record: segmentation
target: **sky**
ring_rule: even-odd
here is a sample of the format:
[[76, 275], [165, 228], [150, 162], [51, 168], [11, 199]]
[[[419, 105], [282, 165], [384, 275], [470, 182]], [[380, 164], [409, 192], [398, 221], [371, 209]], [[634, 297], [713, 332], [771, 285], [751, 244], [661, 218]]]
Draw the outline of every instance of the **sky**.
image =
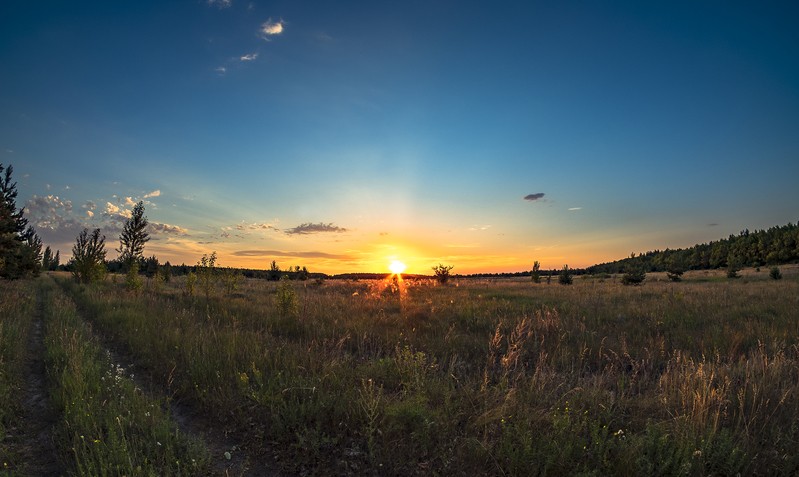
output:
[[584, 267], [655, 249], [678, 248], [799, 220], [799, 2], [595, 2], [343, 1], [337, 2], [206, 0], [163, 2], [71, 2], [7, 0], [0, 3], [0, 164], [13, 164], [19, 203], [43, 240], [65, 260], [82, 228], [102, 228], [110, 258], [116, 258], [122, 224], [136, 202], [144, 201], [151, 239], [143, 251], [165, 262], [191, 264], [215, 250], [221, 266], [268, 268], [271, 261], [325, 273], [384, 272], [392, 260], [405, 261], [408, 273], [428, 273], [438, 263], [454, 266], [453, 273], [524, 271], [537, 259], [543, 268]]

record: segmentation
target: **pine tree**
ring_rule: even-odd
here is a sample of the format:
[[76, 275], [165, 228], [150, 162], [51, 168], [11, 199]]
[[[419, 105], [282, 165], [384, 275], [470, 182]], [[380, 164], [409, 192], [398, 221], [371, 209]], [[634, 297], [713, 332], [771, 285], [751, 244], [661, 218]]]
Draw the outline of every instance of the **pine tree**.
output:
[[33, 228], [29, 226], [22, 209], [17, 209], [16, 202], [17, 192], [16, 183], [12, 181], [13, 166], [9, 165], [6, 169], [0, 163], [0, 278], [15, 279], [38, 274], [41, 267], [41, 241]]
[[46, 271], [49, 270], [53, 261], [53, 257], [51, 249], [49, 245], [45, 249], [43, 254], [42, 263], [42, 269]]
[[125, 266], [130, 267], [133, 261], [142, 259], [144, 246], [149, 239], [149, 235], [145, 230], [148, 225], [147, 219], [144, 215], [144, 209], [143, 202], [139, 201], [134, 207], [130, 218], [127, 219], [120, 235], [119, 259]]

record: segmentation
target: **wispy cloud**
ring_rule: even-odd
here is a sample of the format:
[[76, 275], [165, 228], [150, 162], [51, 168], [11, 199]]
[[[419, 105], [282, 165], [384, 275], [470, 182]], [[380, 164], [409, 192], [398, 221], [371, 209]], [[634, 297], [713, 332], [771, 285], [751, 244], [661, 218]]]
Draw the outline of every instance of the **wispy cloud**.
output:
[[271, 18], [261, 25], [260, 31], [262, 38], [269, 40], [269, 37], [282, 34], [284, 30], [284, 20], [274, 21], [273, 22]]
[[254, 53], [246, 54], [240, 57], [239, 59], [241, 62], [245, 62], [254, 61], [259, 55], [258, 51]]
[[214, 72], [215, 71], [221, 76], [226, 74], [227, 70], [227, 68], [223, 66], [218, 66], [220, 67], [215, 68]]
[[529, 194], [524, 197], [524, 200], [531, 201], [537, 201], [543, 198], [546, 195], [543, 193], [532, 193], [534, 194]]
[[158, 197], [161, 195], [161, 191], [159, 190], [155, 190], [153, 191], [148, 193], [143, 196], [144, 199], [146, 199], [154, 197]]
[[229, 8], [232, 4], [232, 0], [207, 0], [207, 4], [210, 6], [215, 6], [221, 9]]
[[248, 224], [246, 223], [236, 224], [235, 228], [240, 231], [253, 230], [276, 230], [274, 231], [280, 230], [274, 224], [270, 223], [252, 223]]
[[474, 226], [469, 228], [470, 231], [484, 231], [489, 229], [490, 227], [491, 229], [491, 225], [485, 225], [479, 226], [481, 225], [476, 225]]
[[302, 235], [320, 233], [340, 233], [349, 231], [345, 228], [336, 226], [331, 223], [305, 223], [286, 230], [285, 233], [291, 235]]
[[287, 251], [265, 250], [242, 250], [231, 253], [232, 255], [242, 257], [282, 257], [305, 258], [319, 258], [343, 260], [353, 259], [352, 256], [341, 254], [333, 254], [315, 251]]
[[569, 210], [567, 211], [577, 211], [582, 210], [582, 207], [572, 207], [567, 209]]

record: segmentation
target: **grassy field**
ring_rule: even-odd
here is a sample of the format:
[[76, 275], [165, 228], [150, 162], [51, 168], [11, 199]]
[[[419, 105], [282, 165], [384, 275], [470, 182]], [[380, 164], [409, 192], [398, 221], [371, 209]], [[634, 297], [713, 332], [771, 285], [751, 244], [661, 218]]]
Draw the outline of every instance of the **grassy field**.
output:
[[[139, 293], [127, 292], [120, 277], [91, 287], [77, 285], [65, 275], [2, 288], [3, 321], [0, 396], [12, 389], [19, 369], [14, 358], [24, 352], [12, 333], [24, 333], [31, 317], [31, 300], [13, 298], [23, 287], [43, 294], [51, 396], [65, 423], [57, 432], [65, 469], [80, 475], [97, 475], [108, 465], [132, 475], [191, 475], [214, 472], [212, 462], [244, 456], [279, 473], [291, 475], [564, 475], [796, 475], [799, 466], [799, 269], [782, 266], [784, 280], [769, 280], [767, 271], [746, 270], [742, 279], [730, 280], [721, 272], [689, 272], [680, 284], [651, 273], [643, 287], [623, 287], [616, 278], [576, 277], [572, 286], [533, 284], [524, 279], [456, 280], [443, 287], [432, 281], [343, 281], [271, 282], [243, 279], [235, 291], [226, 291], [222, 283], [189, 296], [183, 276], [165, 284], [151, 282]], [[238, 443], [225, 456], [210, 454], [195, 440], [176, 431], [168, 412], [167, 400], [192, 410], [192, 418], [223, 430]], [[101, 346], [129, 357], [162, 398], [147, 395], [130, 383], [104, 391], [108, 380], [128, 379], [111, 365]], [[95, 439], [110, 449], [110, 455], [95, 453]], [[164, 424], [141, 425], [144, 413]], [[2, 416], [3, 426], [13, 422], [14, 411]], [[15, 451], [0, 442], [5, 456]]]

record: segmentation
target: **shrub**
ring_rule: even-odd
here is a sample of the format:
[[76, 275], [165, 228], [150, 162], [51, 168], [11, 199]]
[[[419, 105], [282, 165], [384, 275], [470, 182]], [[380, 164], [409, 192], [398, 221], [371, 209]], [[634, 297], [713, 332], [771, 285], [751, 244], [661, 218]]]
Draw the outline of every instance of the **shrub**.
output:
[[288, 277], [284, 276], [280, 281], [277, 288], [276, 303], [279, 313], [282, 317], [293, 316], [297, 316], [299, 311], [298, 297]]
[[622, 276], [621, 283], [624, 285], [640, 285], [646, 278], [646, 273], [642, 268], [638, 267], [632, 267]]
[[125, 284], [127, 289], [130, 291], [137, 292], [141, 290], [142, 286], [142, 281], [139, 275], [139, 262], [136, 260], [132, 261], [126, 276], [126, 280]]
[[84, 229], [78, 236], [73, 247], [72, 270], [73, 275], [78, 282], [85, 283], [89, 283], [102, 280], [106, 273], [105, 258], [106, 253], [104, 244], [105, 236], [100, 236], [100, 229], [95, 229], [90, 236], [88, 229]]
[[779, 268], [775, 266], [770, 269], [769, 276], [771, 279], [778, 280], [782, 278], [782, 276], [781, 272]]

